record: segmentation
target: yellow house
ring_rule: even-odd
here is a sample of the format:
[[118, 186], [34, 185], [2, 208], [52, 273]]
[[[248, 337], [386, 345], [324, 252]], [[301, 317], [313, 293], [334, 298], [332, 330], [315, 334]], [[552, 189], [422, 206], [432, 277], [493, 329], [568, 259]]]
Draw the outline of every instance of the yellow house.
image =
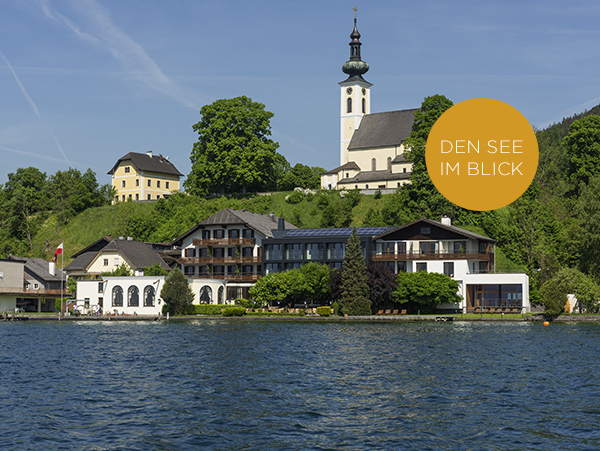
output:
[[112, 178], [112, 185], [117, 193], [113, 203], [130, 199], [134, 201], [154, 201], [163, 197], [168, 197], [172, 191], [179, 191], [181, 174], [168, 158], [161, 155], [153, 156], [151, 150], [146, 153], [139, 153], [131, 152], [120, 158], [108, 173]]

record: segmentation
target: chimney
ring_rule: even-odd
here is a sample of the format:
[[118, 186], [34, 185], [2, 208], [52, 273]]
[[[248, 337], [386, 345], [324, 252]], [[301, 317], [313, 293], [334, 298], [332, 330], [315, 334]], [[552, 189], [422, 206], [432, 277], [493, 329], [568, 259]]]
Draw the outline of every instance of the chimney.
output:
[[450, 218], [445, 215], [441, 218], [441, 224], [446, 225], [452, 225], [451, 222], [451, 218]]
[[119, 240], [125, 240], [125, 236], [121, 235], [120, 237], [119, 235]]
[[147, 156], [150, 156], [148, 157], [152, 158], [152, 151], [150, 150], [146, 152]]
[[131, 236], [127, 236], [127, 241], [133, 241], [133, 237]]
[[285, 222], [284, 218], [279, 218], [278, 225], [278, 230], [280, 231], [285, 230]]
[[276, 222], [274, 212], [270, 212], [269, 215], [269, 216], [273, 222]]
[[50, 276], [55, 276], [56, 274], [55, 268], [55, 264], [52, 260], [50, 263], [49, 261], [49, 268], [48, 268]]

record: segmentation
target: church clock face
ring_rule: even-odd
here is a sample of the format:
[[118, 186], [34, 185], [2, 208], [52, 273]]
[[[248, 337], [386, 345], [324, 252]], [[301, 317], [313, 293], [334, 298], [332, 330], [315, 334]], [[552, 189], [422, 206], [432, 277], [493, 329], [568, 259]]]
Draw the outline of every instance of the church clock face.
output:
[[348, 87], [346, 91], [348, 95], [352, 94], [353, 91], [351, 87]]

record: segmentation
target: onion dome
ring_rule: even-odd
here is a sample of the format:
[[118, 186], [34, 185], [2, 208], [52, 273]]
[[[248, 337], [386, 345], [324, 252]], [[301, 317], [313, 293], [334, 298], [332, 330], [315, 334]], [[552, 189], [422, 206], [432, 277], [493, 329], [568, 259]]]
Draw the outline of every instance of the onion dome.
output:
[[350, 36], [351, 37], [350, 48], [350, 60], [345, 63], [342, 67], [343, 72], [349, 75], [349, 79], [355, 77], [363, 78], [361, 76], [369, 70], [369, 65], [365, 62], [361, 60], [360, 49], [361, 45], [360, 38], [361, 36], [357, 28], [356, 10], [355, 8], [354, 28]]

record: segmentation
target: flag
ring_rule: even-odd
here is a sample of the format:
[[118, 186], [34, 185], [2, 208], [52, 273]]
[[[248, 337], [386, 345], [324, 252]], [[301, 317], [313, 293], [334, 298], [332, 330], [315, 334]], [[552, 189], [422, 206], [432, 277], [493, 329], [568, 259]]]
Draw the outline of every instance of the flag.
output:
[[54, 259], [54, 261], [56, 264], [58, 255], [62, 255], [63, 251], [63, 244], [65, 243], [61, 243], [57, 248], [55, 252]]

